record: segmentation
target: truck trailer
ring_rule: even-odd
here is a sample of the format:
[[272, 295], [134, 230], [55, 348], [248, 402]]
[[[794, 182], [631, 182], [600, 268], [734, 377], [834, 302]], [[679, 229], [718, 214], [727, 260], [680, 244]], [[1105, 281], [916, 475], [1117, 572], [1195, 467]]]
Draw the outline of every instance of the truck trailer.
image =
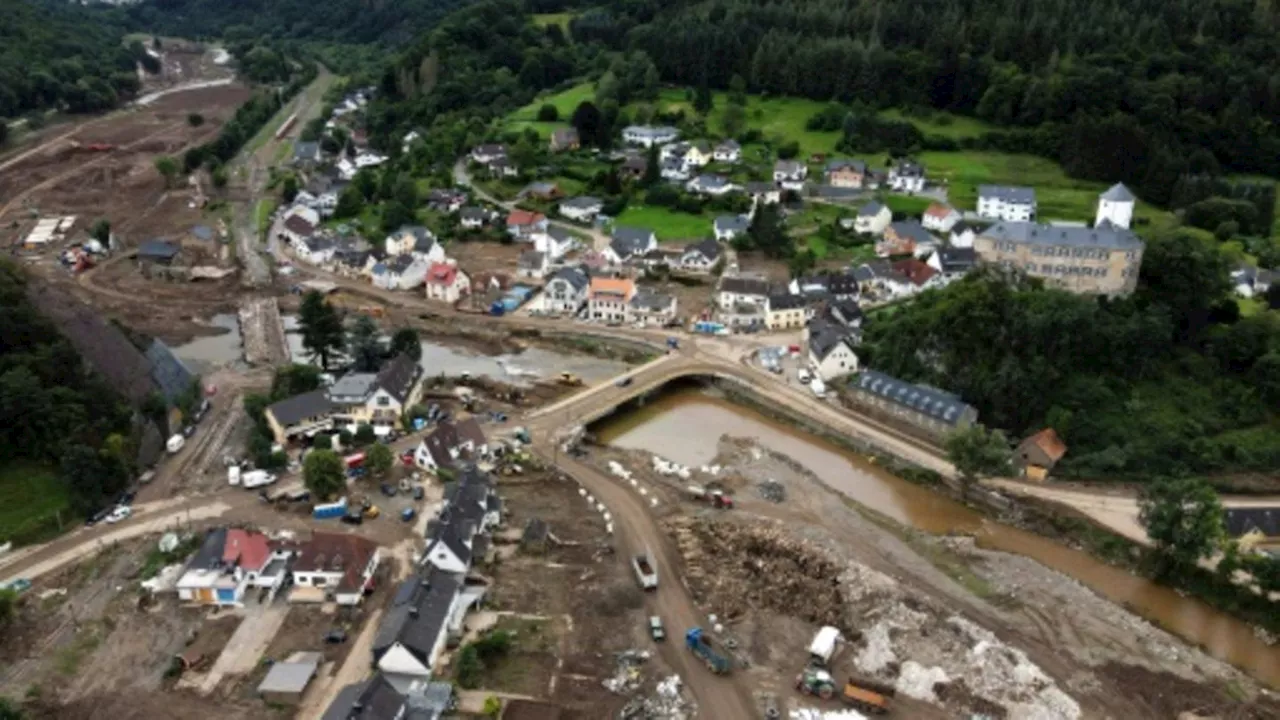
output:
[[632, 564], [639, 583], [642, 589], [647, 591], [656, 589], [658, 585], [658, 577], [656, 569], [649, 558], [648, 554], [636, 554], [632, 560]]
[[346, 515], [348, 507], [347, 497], [343, 497], [339, 501], [325, 504], [318, 504], [313, 507], [313, 517], [317, 519], [324, 519], [342, 517]]

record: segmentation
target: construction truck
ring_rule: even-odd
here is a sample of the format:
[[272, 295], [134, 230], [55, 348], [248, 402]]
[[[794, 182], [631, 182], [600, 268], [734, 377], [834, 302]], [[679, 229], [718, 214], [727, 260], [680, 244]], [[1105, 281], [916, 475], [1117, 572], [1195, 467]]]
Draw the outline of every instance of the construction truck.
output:
[[575, 375], [569, 372], [561, 372], [556, 381], [561, 385], [572, 387], [577, 387], [582, 385], [583, 383], [582, 379]]
[[687, 487], [688, 494], [695, 499], [707, 502], [712, 507], [718, 509], [733, 509], [734, 503], [732, 497], [725, 494], [722, 490], [713, 488], [706, 488], [695, 485], [691, 485]]
[[697, 656], [704, 661], [710, 671], [716, 674], [727, 674], [733, 670], [733, 662], [731, 658], [715, 649], [700, 627], [693, 627], [686, 632], [686, 647]]
[[802, 693], [818, 697], [825, 700], [833, 698], [836, 692], [836, 684], [829, 672], [815, 668], [806, 668], [801, 674], [797, 676], [795, 685], [796, 689]]

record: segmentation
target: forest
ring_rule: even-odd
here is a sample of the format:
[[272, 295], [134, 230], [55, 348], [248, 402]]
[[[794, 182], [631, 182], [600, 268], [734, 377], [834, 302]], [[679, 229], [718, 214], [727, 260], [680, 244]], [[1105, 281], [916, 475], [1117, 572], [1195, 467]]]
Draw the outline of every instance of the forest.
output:
[[919, 296], [913, 302], [873, 316], [859, 354], [867, 364], [888, 373], [954, 391], [978, 409], [980, 422], [1020, 438], [1045, 426], [1054, 426], [1071, 449], [1057, 472], [1078, 477], [1139, 479], [1194, 473], [1217, 475], [1250, 471], [1270, 471], [1280, 465], [1280, 416], [1280, 323], [1275, 312], [1242, 317], [1230, 292], [1227, 261], [1217, 245], [1182, 230], [1149, 239], [1137, 292], [1130, 298], [1106, 300], [1045, 288], [1039, 281], [987, 271]]
[[[0, 260], [0, 413], [7, 419], [0, 428], [0, 466], [7, 481], [16, 469], [58, 468], [56, 482], [64, 483], [62, 488], [45, 488], [40, 495], [67, 496], [76, 512], [93, 509], [122, 489], [132, 476], [134, 452], [130, 433], [132, 413], [119, 396], [97, 376], [88, 372], [79, 355], [51, 324], [27, 301], [22, 271], [7, 260]], [[33, 516], [42, 500], [27, 498], [34, 506], [5, 508], [7, 515], [16, 512]], [[9, 497], [8, 488], [0, 487], [0, 492]], [[25, 528], [32, 533], [44, 528]]]
[[92, 12], [76, 3], [24, 0], [0, 0], [0, 104], [0, 118], [14, 118], [36, 110], [61, 109], [75, 113], [101, 111], [138, 92], [139, 84], [136, 69], [138, 63], [151, 64], [140, 43], [123, 44], [124, 21], [116, 12]]
[[726, 89], [735, 75], [744, 78], [750, 92], [861, 102], [876, 108], [929, 108], [981, 118], [1005, 129], [977, 142], [994, 150], [1033, 152], [1059, 160], [1073, 176], [1094, 180], [1122, 180], [1141, 189], [1144, 199], [1165, 206], [1180, 175], [1230, 172], [1280, 175], [1280, 48], [1280, 4], [1231, 0], [1090, 0], [1082, 4], [1060, 0], [909, 0], [905, 2], [825, 0], [797, 3], [772, 0], [657, 3], [633, 0], [587, 10], [571, 22], [573, 39], [621, 50], [643, 50], [654, 60], [664, 82]]

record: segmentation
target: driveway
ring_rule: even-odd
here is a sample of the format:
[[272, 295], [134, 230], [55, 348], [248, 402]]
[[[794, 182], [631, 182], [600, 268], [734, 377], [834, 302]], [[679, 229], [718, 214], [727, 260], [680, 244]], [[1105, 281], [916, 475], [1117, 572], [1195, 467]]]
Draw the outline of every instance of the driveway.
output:
[[211, 669], [199, 682], [199, 691], [203, 694], [211, 693], [226, 675], [241, 675], [251, 673], [257, 666], [262, 656], [283, 624], [291, 606], [285, 603], [278, 602], [268, 605], [253, 605], [245, 609], [245, 617], [231, 637]]

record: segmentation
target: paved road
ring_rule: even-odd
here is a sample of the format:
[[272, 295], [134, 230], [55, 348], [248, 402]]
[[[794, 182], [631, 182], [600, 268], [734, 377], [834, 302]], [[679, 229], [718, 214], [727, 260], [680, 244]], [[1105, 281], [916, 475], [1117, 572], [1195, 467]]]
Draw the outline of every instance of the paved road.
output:
[[[490, 194], [477, 185], [473, 185], [465, 158], [461, 158], [455, 164], [453, 171], [454, 178], [457, 185], [470, 188], [476, 197], [487, 202], [510, 210], [516, 208], [516, 201], [503, 201]], [[609, 246], [611, 239], [608, 235], [594, 228], [585, 228], [581, 226], [553, 219], [548, 219], [551, 225], [575, 234], [585, 234], [591, 238], [593, 250], [602, 251]]]

